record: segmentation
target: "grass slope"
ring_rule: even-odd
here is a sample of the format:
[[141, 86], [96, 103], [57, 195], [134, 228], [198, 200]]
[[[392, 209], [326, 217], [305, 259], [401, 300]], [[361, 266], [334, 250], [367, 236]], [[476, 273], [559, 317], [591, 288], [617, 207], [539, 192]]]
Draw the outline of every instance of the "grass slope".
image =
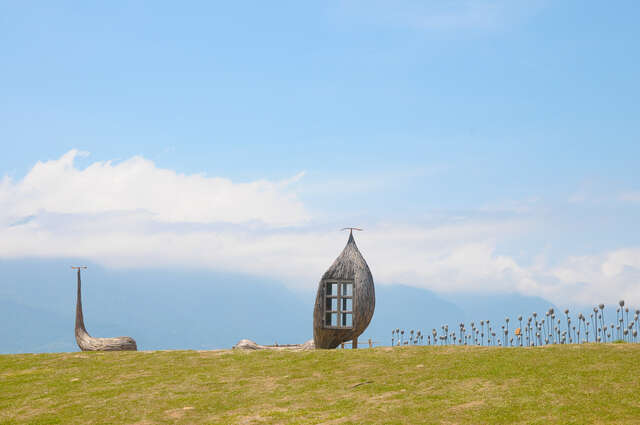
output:
[[558, 346], [540, 348], [414, 347], [298, 352], [169, 351], [104, 353], [74, 353], [0, 356], [0, 422], [9, 424], [96, 423], [373, 423], [636, 423], [640, 422], [640, 345], [610, 344], [604, 345]]

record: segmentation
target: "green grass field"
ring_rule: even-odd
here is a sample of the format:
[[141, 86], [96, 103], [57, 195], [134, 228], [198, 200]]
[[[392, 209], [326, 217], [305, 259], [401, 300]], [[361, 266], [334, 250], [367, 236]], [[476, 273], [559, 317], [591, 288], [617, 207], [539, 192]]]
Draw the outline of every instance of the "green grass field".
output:
[[445, 347], [414, 347], [298, 352], [170, 351], [147, 352], [75, 353], [0, 356], [0, 423], [31, 424], [68, 423], [86, 424], [103, 423], [406, 423], [577, 423], [640, 423], [640, 345], [630, 344], [589, 345], [531, 348]]

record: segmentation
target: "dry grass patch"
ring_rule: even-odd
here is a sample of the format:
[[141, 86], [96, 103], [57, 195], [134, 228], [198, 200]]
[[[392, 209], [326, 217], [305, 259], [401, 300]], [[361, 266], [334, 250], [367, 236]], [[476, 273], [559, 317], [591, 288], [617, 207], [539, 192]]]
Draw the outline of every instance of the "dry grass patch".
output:
[[472, 409], [482, 406], [485, 404], [484, 400], [475, 400], [469, 402], [456, 405], [451, 407], [450, 410], [454, 411]]

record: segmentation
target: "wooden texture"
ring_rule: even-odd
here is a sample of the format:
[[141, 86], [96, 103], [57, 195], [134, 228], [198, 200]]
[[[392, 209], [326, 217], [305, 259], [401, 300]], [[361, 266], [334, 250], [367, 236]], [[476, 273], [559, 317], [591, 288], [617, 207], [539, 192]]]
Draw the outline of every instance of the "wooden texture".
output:
[[233, 349], [252, 350], [272, 350], [297, 351], [312, 350], [315, 348], [313, 340], [310, 340], [303, 344], [274, 345], [270, 345], [266, 346], [257, 344], [253, 341], [247, 339], [243, 339], [233, 346]]
[[85, 327], [82, 308], [81, 291], [81, 283], [80, 268], [77, 268], [77, 299], [76, 312], [75, 331], [76, 341], [79, 347], [83, 351], [121, 351], [126, 350], [137, 351], [137, 345], [134, 339], [129, 336], [109, 338], [95, 338], [90, 336]]
[[[362, 334], [369, 324], [373, 316], [375, 307], [375, 290], [372, 275], [367, 264], [356, 245], [351, 231], [348, 241], [344, 249], [328, 270], [324, 274], [319, 284], [315, 304], [313, 321], [314, 331], [314, 342], [316, 348], [333, 349], [345, 341], [356, 340], [358, 336]], [[353, 281], [352, 327], [346, 328], [329, 327], [325, 326], [324, 310], [325, 304], [325, 281]]]

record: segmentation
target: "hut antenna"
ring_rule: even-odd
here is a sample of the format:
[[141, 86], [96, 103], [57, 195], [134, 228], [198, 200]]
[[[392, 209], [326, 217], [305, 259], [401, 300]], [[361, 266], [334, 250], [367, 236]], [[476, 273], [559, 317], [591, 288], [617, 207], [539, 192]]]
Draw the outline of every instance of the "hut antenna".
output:
[[354, 227], [344, 227], [346, 228], [342, 228], [341, 231], [348, 230], [350, 230], [350, 234], [352, 234], [353, 230], [359, 231], [363, 231], [363, 229]]
[[80, 276], [80, 270], [86, 270], [87, 268], [87, 266], [71, 266], [72, 269], [77, 270], [78, 270], [78, 276]]
[[80, 277], [80, 273], [82, 269], [87, 269], [87, 266], [71, 266], [71, 268], [78, 271], [78, 280]]

